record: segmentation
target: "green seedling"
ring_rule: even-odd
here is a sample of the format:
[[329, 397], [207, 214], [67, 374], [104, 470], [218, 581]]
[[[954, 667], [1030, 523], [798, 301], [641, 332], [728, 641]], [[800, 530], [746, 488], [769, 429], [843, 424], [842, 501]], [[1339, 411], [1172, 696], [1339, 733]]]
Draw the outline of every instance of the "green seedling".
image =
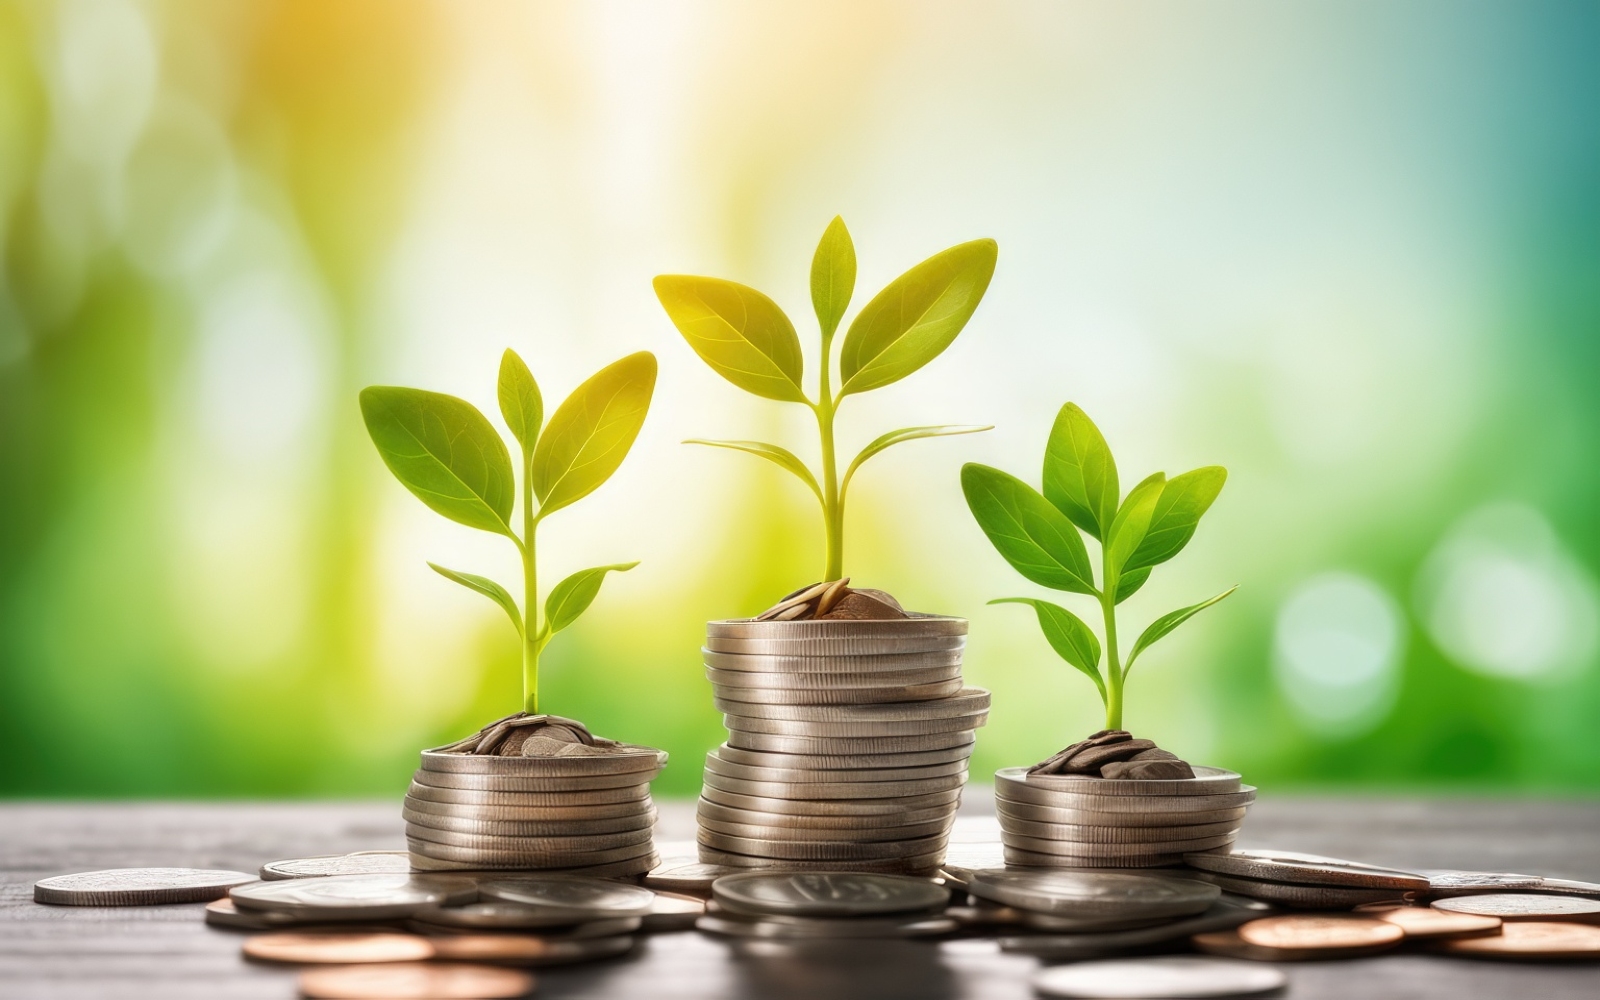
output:
[[[1003, 471], [972, 462], [962, 467], [962, 487], [974, 517], [1001, 555], [1029, 581], [1057, 590], [1091, 596], [1099, 602], [1104, 628], [1105, 674], [1101, 674], [1102, 645], [1088, 625], [1073, 613], [1051, 602], [1032, 598], [1002, 598], [988, 603], [1018, 603], [1032, 606], [1047, 640], [1058, 655], [1093, 681], [1106, 708], [1106, 729], [1121, 729], [1125, 680], [1141, 653], [1196, 614], [1227, 597], [1234, 589], [1159, 617], [1140, 634], [1123, 662], [1119, 661], [1116, 606], [1142, 588], [1154, 567], [1174, 557], [1192, 538], [1198, 522], [1223, 487], [1227, 471], [1219, 466], [1203, 467], [1168, 479], [1159, 471], [1140, 482], [1119, 502], [1118, 470], [1103, 436], [1081, 408], [1069, 402], [1060, 410], [1049, 437], [1044, 461], [1042, 493]], [[1080, 529], [1100, 542], [1101, 569], [1098, 587]]]
[[497, 392], [501, 413], [519, 445], [523, 503], [520, 536], [513, 526], [515, 479], [509, 449], [484, 415], [474, 406], [458, 397], [411, 388], [374, 385], [361, 391], [360, 402], [365, 424], [384, 462], [402, 484], [431, 509], [459, 523], [508, 537], [517, 547], [523, 567], [524, 600], [521, 610], [509, 591], [492, 579], [428, 564], [441, 575], [491, 599], [507, 613], [521, 638], [525, 712], [538, 714], [538, 669], [541, 652], [554, 634], [573, 624], [595, 599], [607, 572], [631, 570], [637, 562], [593, 567], [570, 575], [551, 589], [540, 612], [535, 538], [538, 526], [546, 517], [592, 493], [616, 471], [632, 446], [648, 411], [657, 375], [657, 360], [648, 352], [634, 353], [604, 368], [575, 389], [544, 424], [541, 392], [525, 363], [509, 348], [502, 357]]
[[820, 329], [820, 360], [816, 398], [804, 390], [801, 343], [789, 318], [771, 298], [748, 286], [721, 279], [681, 275], [658, 275], [653, 286], [669, 317], [697, 354], [728, 381], [760, 397], [803, 405], [813, 410], [820, 432], [821, 481], [795, 453], [777, 445], [757, 441], [693, 440], [686, 442], [743, 451], [767, 459], [794, 474], [818, 498], [825, 526], [825, 581], [843, 578], [844, 506], [852, 476], [868, 459], [897, 444], [917, 439], [979, 432], [988, 426], [947, 425], [904, 428], [876, 437], [838, 476], [835, 443], [835, 417], [845, 397], [890, 385], [920, 369], [945, 350], [968, 322], [988, 287], [997, 259], [997, 243], [987, 238], [960, 244], [931, 257], [895, 279], [862, 308], [848, 327], [839, 355], [838, 390], [834, 390], [832, 343], [852, 297], [856, 275], [856, 249], [842, 220], [836, 217], [827, 227], [813, 257], [810, 279], [812, 302]]

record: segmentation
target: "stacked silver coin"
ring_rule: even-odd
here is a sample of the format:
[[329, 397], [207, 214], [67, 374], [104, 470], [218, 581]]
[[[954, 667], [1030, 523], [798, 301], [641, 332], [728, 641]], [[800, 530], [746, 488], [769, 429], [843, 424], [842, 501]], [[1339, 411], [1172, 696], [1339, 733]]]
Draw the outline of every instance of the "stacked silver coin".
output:
[[724, 866], [893, 872], [929, 870], [940, 863], [965, 780], [975, 732], [987, 719], [989, 692], [963, 686], [960, 668], [968, 622], [955, 618], [920, 616], [882, 621], [710, 622], [704, 656], [707, 674], [729, 733], [727, 743], [708, 754], [698, 814], [700, 861]]
[[1256, 789], [1240, 783], [1239, 774], [1212, 767], [1195, 767], [1195, 779], [1109, 779], [1080, 775], [1028, 774], [1026, 768], [1005, 768], [996, 773], [996, 803], [1007, 865], [1047, 867], [1122, 868], [1180, 865], [1186, 853], [1225, 849], [1234, 843]]
[[665, 764], [667, 754], [651, 748], [627, 746], [620, 753], [565, 757], [501, 757], [425, 751], [405, 797], [403, 811], [412, 867], [421, 870], [537, 869], [570, 871], [602, 876], [639, 875], [659, 862], [651, 840], [656, 816], [648, 784]]
[[778, 873], [752, 872], [721, 877], [713, 885], [714, 902], [695, 924], [701, 930], [734, 937], [786, 939], [925, 937], [956, 931], [958, 923], [943, 914], [951, 890], [926, 879], [897, 875], [844, 872], [812, 872]]

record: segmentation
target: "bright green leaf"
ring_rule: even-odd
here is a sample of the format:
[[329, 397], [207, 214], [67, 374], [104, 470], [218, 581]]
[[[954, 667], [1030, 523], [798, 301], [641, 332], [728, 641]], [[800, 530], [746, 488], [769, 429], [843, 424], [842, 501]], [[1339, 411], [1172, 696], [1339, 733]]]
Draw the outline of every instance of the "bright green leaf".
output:
[[428, 565], [439, 574], [478, 593], [488, 597], [507, 612], [520, 636], [524, 630], [522, 618], [516, 603], [509, 593], [500, 585], [494, 581], [482, 576], [455, 571], [430, 562]]
[[1086, 623], [1069, 611], [1050, 602], [1029, 598], [1004, 598], [990, 601], [989, 604], [1013, 603], [1029, 605], [1035, 609], [1040, 627], [1052, 648], [1067, 662], [1088, 676], [1095, 684], [1104, 703], [1106, 696], [1105, 684], [1099, 669], [1101, 649], [1098, 639]]
[[553, 588], [546, 600], [545, 639], [571, 625], [589, 606], [597, 595], [606, 574], [612, 571], [627, 571], [638, 565], [637, 561], [624, 564], [615, 564], [582, 570], [564, 579]]
[[514, 351], [508, 348], [503, 352], [498, 381], [498, 400], [503, 418], [521, 446], [525, 456], [532, 453], [542, 424], [543, 412], [542, 396], [529, 368]]
[[855, 471], [870, 458], [895, 445], [917, 439], [968, 434], [992, 430], [992, 425], [934, 425], [906, 428], [889, 432], [873, 440], [857, 455], [848, 468], [841, 482], [841, 496], [845, 491]]
[[824, 337], [832, 337], [852, 297], [856, 276], [857, 261], [852, 239], [841, 217], [835, 217], [825, 230], [814, 255], [811, 271], [811, 291], [814, 308]]
[[1047, 443], [1043, 473], [1043, 495], [1079, 527], [1097, 539], [1104, 539], [1115, 516], [1120, 496], [1117, 471], [1112, 454], [1101, 433], [1080, 407], [1070, 401], [1059, 411]]
[[1214, 597], [1199, 603], [1167, 614], [1154, 621], [1139, 637], [1128, 655], [1124, 669], [1124, 677], [1131, 668], [1136, 658], [1147, 648], [1168, 634], [1197, 613], [1221, 601], [1235, 591], [1238, 587], [1234, 587]]
[[509, 525], [514, 497], [514, 479], [509, 454], [502, 440], [484, 415], [464, 399], [418, 389], [388, 386], [370, 386], [360, 392], [360, 406], [369, 433], [388, 469], [415, 495], [436, 512], [465, 525], [514, 537]]
[[1066, 517], [1027, 484], [999, 470], [972, 462], [962, 467], [961, 482], [969, 507], [986, 535], [1006, 560], [1029, 580], [1054, 589], [1096, 595], [1086, 549], [1078, 531]]
[[698, 355], [727, 380], [751, 393], [770, 399], [804, 403], [809, 402], [802, 387], [803, 363], [799, 339], [789, 319], [771, 298], [750, 287], [720, 279], [681, 275], [664, 275], [654, 278], [655, 293], [675, 325]]
[[741, 451], [767, 459], [796, 475], [817, 497], [821, 502], [822, 493], [811, 471], [796, 455], [780, 446], [757, 441], [693, 439], [688, 439], [682, 443], [704, 445]]
[[1139, 590], [1149, 578], [1151, 571], [1150, 567], [1144, 568], [1123, 573], [1119, 578], [1116, 591], [1116, 603], [1120, 604]]
[[1164, 473], [1155, 473], [1135, 486], [1124, 500], [1113, 520], [1106, 542], [1107, 573], [1110, 580], [1120, 580], [1123, 568], [1144, 539], [1165, 481]]
[[1156, 503], [1143, 539], [1127, 561], [1126, 570], [1157, 565], [1172, 558], [1187, 544], [1195, 532], [1198, 521], [1218, 495], [1226, 479], [1226, 470], [1219, 466], [1209, 466], [1181, 474], [1166, 482]]
[[937, 357], [959, 334], [979, 304], [992, 277], [998, 253], [994, 240], [982, 239], [957, 245], [925, 260], [890, 283], [864, 307], [851, 324], [840, 353], [841, 395], [863, 392], [890, 384], [906, 377]]
[[530, 469], [533, 491], [539, 500], [541, 518], [584, 497], [605, 482], [621, 464], [642, 426], [652, 397], [657, 371], [656, 359], [648, 352], [638, 352], [611, 364], [577, 387], [552, 415], [537, 444]]

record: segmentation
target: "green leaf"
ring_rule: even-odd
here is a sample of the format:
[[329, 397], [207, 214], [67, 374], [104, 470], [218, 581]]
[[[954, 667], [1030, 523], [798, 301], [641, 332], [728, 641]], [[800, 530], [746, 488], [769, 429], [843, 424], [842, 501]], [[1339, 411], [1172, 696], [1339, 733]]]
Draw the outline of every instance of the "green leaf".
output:
[[538, 516], [543, 517], [586, 496], [605, 482], [621, 464], [640, 430], [650, 404], [657, 373], [656, 359], [648, 352], [637, 352], [607, 366], [576, 388], [552, 415], [534, 450], [530, 476], [534, 492], [541, 504]]
[[1043, 474], [1043, 495], [1077, 525], [1097, 539], [1104, 539], [1116, 514], [1120, 494], [1117, 471], [1111, 451], [1101, 433], [1081, 408], [1069, 401], [1058, 413], [1047, 444]]
[[918, 439], [976, 433], [993, 429], [993, 425], [935, 425], [906, 428], [889, 432], [873, 440], [853, 460], [842, 479], [841, 494], [848, 485], [855, 471], [870, 458], [897, 444]]
[[1029, 605], [1035, 609], [1040, 627], [1052, 648], [1067, 662], [1088, 676], [1095, 684], [1104, 703], [1106, 696], [1106, 688], [1099, 669], [1101, 650], [1099, 642], [1089, 626], [1071, 612], [1050, 602], [1029, 598], [1005, 598], [988, 601], [989, 604], [1013, 603]]
[[1127, 561], [1126, 569], [1155, 566], [1170, 559], [1183, 549], [1195, 532], [1198, 521], [1215, 500], [1226, 480], [1226, 470], [1219, 466], [1209, 466], [1181, 474], [1166, 482], [1157, 501], [1143, 539]]
[[509, 525], [514, 497], [514, 474], [506, 446], [484, 415], [469, 403], [456, 397], [407, 387], [370, 386], [360, 392], [360, 407], [369, 433], [388, 469], [415, 495], [436, 512], [465, 525], [514, 537]]
[[439, 574], [478, 593], [488, 597], [505, 610], [520, 635], [524, 632], [523, 621], [516, 603], [510, 594], [500, 585], [494, 581], [482, 576], [455, 571], [430, 562], [427, 564]]
[[709, 446], [741, 451], [761, 457], [773, 462], [794, 474], [822, 501], [822, 493], [813, 475], [807, 466], [793, 453], [779, 446], [758, 441], [728, 440], [688, 439], [682, 443]]
[[534, 449], [542, 423], [543, 413], [542, 397], [531, 372], [521, 358], [509, 348], [503, 352], [498, 381], [498, 400], [503, 418], [521, 446], [525, 456], [530, 455]]
[[997, 258], [997, 243], [987, 238], [957, 245], [927, 259], [891, 282], [862, 309], [850, 326], [840, 353], [841, 396], [883, 387], [908, 376], [938, 356], [959, 334], [981, 301], [992, 276]]
[[582, 570], [564, 579], [553, 588], [546, 600], [546, 619], [543, 636], [546, 642], [551, 635], [568, 627], [586, 610], [596, 597], [606, 574], [612, 571], [627, 571], [640, 564], [636, 561], [624, 564], [615, 564]]
[[1135, 486], [1124, 500], [1113, 521], [1105, 543], [1108, 581], [1106, 585], [1111, 586], [1111, 581], [1119, 580], [1125, 565], [1144, 539], [1165, 481], [1164, 473], [1155, 473]]
[[753, 288], [721, 279], [680, 275], [664, 275], [654, 278], [654, 288], [669, 317], [697, 354], [726, 379], [749, 392], [772, 400], [809, 403], [802, 387], [803, 363], [799, 339], [790, 321], [774, 301]]
[[1147, 648], [1168, 634], [1197, 613], [1219, 602], [1238, 589], [1236, 586], [1205, 601], [1169, 613], [1159, 618], [1146, 628], [1136, 641], [1129, 654], [1123, 671], [1125, 677], [1138, 656]]
[[1122, 574], [1118, 581], [1116, 593], [1116, 603], [1120, 604], [1139, 590], [1149, 578], [1151, 571], [1150, 567], [1143, 568]]
[[836, 216], [825, 230], [814, 255], [811, 271], [811, 292], [814, 307], [824, 338], [832, 337], [852, 297], [856, 276], [857, 263], [853, 242], [841, 217]]
[[1096, 595], [1087, 553], [1078, 531], [1066, 517], [1028, 485], [1000, 470], [971, 462], [961, 468], [962, 487], [971, 510], [983, 531], [1006, 560], [1030, 581], [1059, 590]]

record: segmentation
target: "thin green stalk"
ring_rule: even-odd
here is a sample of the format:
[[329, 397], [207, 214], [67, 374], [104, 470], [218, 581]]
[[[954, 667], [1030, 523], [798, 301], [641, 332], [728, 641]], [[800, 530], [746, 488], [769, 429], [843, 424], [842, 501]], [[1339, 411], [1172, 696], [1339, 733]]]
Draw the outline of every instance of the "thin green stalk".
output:
[[534, 507], [531, 485], [531, 454], [524, 462], [524, 541], [522, 547], [523, 566], [525, 582], [523, 634], [523, 673], [524, 711], [530, 714], [538, 714], [538, 672], [541, 649], [541, 619], [538, 598], [535, 536], [538, 520]]
[[1118, 656], [1115, 614], [1115, 594], [1118, 581], [1111, 576], [1108, 557], [1103, 564], [1103, 588], [1100, 598], [1103, 615], [1105, 638], [1105, 651], [1107, 659], [1106, 728], [1112, 730], [1122, 729], [1123, 676]]
[[843, 531], [843, 507], [839, 489], [834, 434], [834, 420], [837, 404], [831, 393], [831, 349], [832, 331], [823, 333], [819, 385], [819, 401], [814, 407], [819, 423], [823, 477], [823, 509], [825, 528], [826, 563], [823, 580], [828, 581], [842, 579]]

